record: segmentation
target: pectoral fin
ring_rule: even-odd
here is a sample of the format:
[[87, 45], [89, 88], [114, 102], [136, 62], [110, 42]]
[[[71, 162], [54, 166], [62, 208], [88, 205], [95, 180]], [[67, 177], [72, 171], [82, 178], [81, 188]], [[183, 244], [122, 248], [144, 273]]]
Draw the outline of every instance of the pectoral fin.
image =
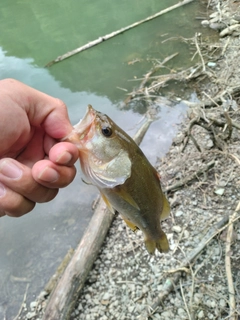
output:
[[140, 209], [136, 202], [135, 201], [128, 192], [127, 192], [122, 188], [116, 187], [114, 191], [118, 194], [118, 196], [122, 198], [122, 199], [133, 207], [137, 209], [137, 210], [141, 210]]
[[102, 193], [101, 194], [101, 195], [109, 210], [114, 214], [115, 214], [115, 210], [114, 209], [108, 200], [106, 196]]

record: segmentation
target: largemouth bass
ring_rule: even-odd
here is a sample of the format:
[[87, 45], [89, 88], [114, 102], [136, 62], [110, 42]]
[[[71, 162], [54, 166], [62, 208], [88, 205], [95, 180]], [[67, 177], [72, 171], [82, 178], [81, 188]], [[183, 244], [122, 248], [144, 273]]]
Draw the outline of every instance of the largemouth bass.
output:
[[168, 202], [161, 189], [159, 174], [147, 159], [141, 150], [129, 135], [119, 127], [106, 115], [95, 110], [89, 105], [86, 113], [83, 119], [76, 125], [71, 133], [63, 140], [74, 143], [79, 148], [79, 156], [82, 170], [88, 182], [96, 186], [100, 192], [109, 209], [113, 212], [117, 211], [129, 227], [134, 231], [139, 228], [144, 235], [145, 246], [150, 254], [154, 253], [156, 249], [162, 252], [166, 252], [170, 249], [167, 238], [161, 227], [160, 220], [164, 219], [169, 215], [170, 209]]

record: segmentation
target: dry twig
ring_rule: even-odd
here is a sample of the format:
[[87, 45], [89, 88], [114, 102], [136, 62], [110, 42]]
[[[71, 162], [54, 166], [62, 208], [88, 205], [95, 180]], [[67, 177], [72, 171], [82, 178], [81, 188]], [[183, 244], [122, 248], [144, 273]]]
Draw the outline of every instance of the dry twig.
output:
[[198, 35], [196, 32], [194, 39], [195, 44], [198, 54], [200, 57], [202, 64], [202, 72], [204, 73], [206, 72], [206, 68], [204, 60], [199, 46], [198, 41]]
[[215, 160], [212, 160], [206, 165], [202, 168], [190, 176], [184, 179], [183, 179], [175, 184], [168, 187], [166, 187], [165, 191], [172, 191], [177, 189], [185, 185], [191, 181], [195, 179], [200, 175], [205, 173], [209, 170], [214, 167], [215, 163]]

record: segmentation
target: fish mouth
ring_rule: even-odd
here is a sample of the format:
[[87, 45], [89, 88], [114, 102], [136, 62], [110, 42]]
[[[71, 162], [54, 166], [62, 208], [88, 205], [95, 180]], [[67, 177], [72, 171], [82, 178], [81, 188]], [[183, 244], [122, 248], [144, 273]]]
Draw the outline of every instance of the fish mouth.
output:
[[74, 124], [73, 130], [69, 135], [65, 137], [62, 141], [68, 141], [72, 142], [78, 146], [82, 146], [86, 141], [92, 139], [93, 136], [95, 131], [95, 124], [96, 112], [91, 105], [88, 105], [87, 110], [84, 116], [80, 121], [80, 122], [75, 125]]
[[80, 121], [78, 124], [74, 125], [74, 131], [77, 133], [78, 137], [81, 141], [91, 139], [93, 135], [95, 124], [94, 126], [94, 121], [96, 117], [96, 113], [92, 106], [90, 105], [88, 105], [87, 110], [84, 116]]

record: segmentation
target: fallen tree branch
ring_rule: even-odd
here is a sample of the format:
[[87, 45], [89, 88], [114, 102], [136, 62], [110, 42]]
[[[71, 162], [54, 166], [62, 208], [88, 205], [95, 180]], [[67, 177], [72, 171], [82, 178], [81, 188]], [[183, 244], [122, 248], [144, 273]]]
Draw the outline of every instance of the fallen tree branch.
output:
[[114, 37], [122, 33], [140, 25], [146, 22], [156, 18], [175, 9], [192, 2], [195, 0], [183, 0], [174, 5], [167, 8], [155, 14], [144, 19], [134, 23], [126, 27], [120, 29], [104, 36], [100, 37], [99, 38], [88, 43], [74, 50], [68, 52], [64, 54], [49, 62], [45, 67], [49, 67], [56, 63], [66, 59], [74, 55], [90, 48], [96, 45]]
[[231, 247], [233, 228], [233, 222], [236, 217], [237, 214], [240, 209], [240, 201], [237, 206], [237, 207], [232, 215], [229, 219], [229, 224], [227, 232], [226, 242], [225, 259], [225, 266], [227, 278], [228, 285], [229, 299], [229, 320], [237, 320], [238, 318], [237, 312], [236, 310], [235, 293], [232, 275], [231, 268]]
[[203, 174], [209, 170], [214, 167], [215, 163], [215, 160], [212, 160], [206, 165], [190, 176], [184, 179], [183, 179], [175, 184], [168, 187], [167, 186], [165, 190], [166, 192], [170, 191], [175, 190], [185, 185], [191, 181], [195, 179], [200, 175]]
[[201, 252], [212, 239], [226, 228], [235, 221], [239, 219], [240, 215], [238, 217], [234, 217], [233, 221], [229, 221], [229, 215], [226, 215], [223, 219], [216, 223], [207, 233], [203, 238], [199, 244], [198, 247], [193, 250], [188, 254], [183, 263], [180, 267], [176, 269], [175, 275], [171, 278], [170, 277], [165, 280], [163, 292], [162, 290], [150, 308], [151, 311], [146, 310], [140, 315], [139, 320], [146, 320], [157, 311], [160, 306], [163, 306], [164, 301], [172, 290], [175, 288], [181, 277], [182, 273], [193, 261]]
[[[201, 127], [207, 131], [209, 135], [212, 140], [214, 146], [220, 150], [225, 150], [226, 146], [226, 142], [230, 140], [232, 136], [233, 127], [239, 129], [239, 125], [231, 119], [228, 112], [223, 110], [222, 106], [218, 106], [217, 114], [213, 117], [208, 108], [206, 113], [203, 108], [197, 107], [194, 110], [194, 118], [190, 120], [190, 121], [184, 133], [184, 138], [182, 139], [183, 143], [181, 150], [183, 153], [185, 149], [190, 139], [191, 139], [193, 143], [199, 152], [202, 152], [202, 149], [193, 135], [192, 132], [193, 127], [197, 125]], [[225, 121], [220, 120], [224, 117]]]
[[[51, 294], [43, 316], [42, 320], [68, 320], [74, 307], [94, 262], [96, 258], [112, 222], [114, 216], [106, 207], [102, 199], [100, 199], [93, 216], [71, 260], [65, 270], [60, 280]], [[151, 116], [147, 113], [146, 120], [134, 136], [134, 139], [139, 145], [142, 140], [149, 127], [153, 120]]]

